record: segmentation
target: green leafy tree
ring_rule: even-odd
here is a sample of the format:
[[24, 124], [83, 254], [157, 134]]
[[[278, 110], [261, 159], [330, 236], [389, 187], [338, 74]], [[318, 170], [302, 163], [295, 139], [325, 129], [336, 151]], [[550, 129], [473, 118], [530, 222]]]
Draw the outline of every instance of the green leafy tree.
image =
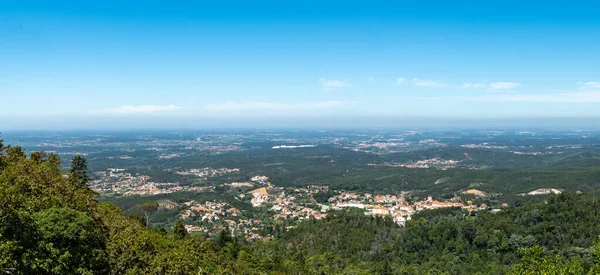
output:
[[[96, 203], [94, 193], [67, 180], [59, 168], [60, 160], [57, 155], [34, 152], [28, 155], [20, 147], [4, 146], [0, 151], [1, 168], [0, 173], [0, 232], [0, 270], [18, 274], [54, 274], [98, 272], [104, 268], [101, 262], [103, 235], [98, 229], [98, 221], [93, 219]], [[91, 234], [76, 234], [75, 229], [80, 230]]]
[[69, 208], [52, 208], [38, 212], [33, 215], [33, 219], [36, 226], [41, 237], [35, 249], [29, 252], [26, 256], [29, 260], [30, 267], [38, 274], [45, 274], [90, 273], [105, 271], [106, 264], [104, 260], [103, 241], [93, 218], [80, 211]]
[[319, 203], [327, 203], [329, 198], [333, 197], [336, 194], [330, 191], [320, 191], [313, 195], [313, 198]]
[[594, 243], [596, 245], [594, 245], [592, 253], [593, 253], [594, 262], [590, 270], [589, 274], [600, 274], [600, 238], [597, 238]]
[[584, 270], [580, 262], [576, 261], [569, 261], [558, 255], [544, 255], [544, 249], [538, 245], [536, 245], [530, 248], [522, 248], [518, 250], [521, 257], [520, 261], [513, 266], [512, 270], [512, 274], [532, 275], [553, 274], [561, 275], [564, 274], [583, 274]]
[[231, 232], [228, 227], [226, 225], [220, 233], [218, 239], [218, 243], [220, 247], [223, 247], [228, 243], [232, 242], [233, 240]]
[[188, 233], [183, 222], [178, 220], [174, 226], [173, 229], [173, 236], [177, 239], [183, 239], [187, 237]]

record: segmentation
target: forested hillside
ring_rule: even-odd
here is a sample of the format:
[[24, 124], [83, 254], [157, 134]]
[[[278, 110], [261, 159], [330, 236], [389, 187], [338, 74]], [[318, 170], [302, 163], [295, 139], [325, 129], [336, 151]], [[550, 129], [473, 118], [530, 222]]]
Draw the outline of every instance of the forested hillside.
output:
[[240, 261], [211, 241], [186, 237], [185, 230], [174, 230], [170, 232], [146, 229], [143, 221], [134, 217], [123, 216], [119, 208], [111, 204], [96, 204], [97, 195], [85, 187], [85, 179], [77, 168], [85, 167], [85, 163], [74, 163], [73, 168], [66, 176], [59, 169], [60, 159], [53, 154], [35, 153], [26, 156], [20, 147], [2, 146], [0, 142], [0, 216], [0, 270], [4, 274], [249, 274], [254, 273], [244, 261]]
[[61, 161], [56, 155], [39, 152], [25, 154], [20, 147], [4, 146], [0, 143], [0, 270], [4, 274], [508, 274], [596, 274], [600, 269], [600, 246], [595, 244], [600, 232], [599, 202], [592, 196], [569, 194], [554, 195], [543, 202], [522, 204], [496, 213], [482, 211], [472, 215], [459, 209], [449, 209], [420, 212], [403, 228], [387, 219], [370, 217], [353, 210], [337, 212], [320, 221], [310, 220], [300, 223], [294, 228], [275, 227], [272, 240], [251, 242], [242, 241], [224, 230], [215, 240], [189, 236], [181, 223], [169, 230], [148, 228], [143, 217], [125, 216], [119, 208], [109, 203], [98, 203], [96, 194], [87, 188], [86, 159], [75, 157], [67, 174], [59, 169]]
[[[553, 255], [543, 261], [565, 270], [544, 274], [579, 274], [589, 271], [600, 260], [595, 249], [595, 241], [600, 234], [598, 210], [600, 204], [595, 199], [573, 194], [565, 194], [548, 198], [547, 203], [534, 203], [512, 208], [496, 213], [484, 211], [472, 216], [459, 208], [423, 211], [415, 215], [405, 228], [397, 226], [390, 220], [365, 216], [361, 211], [351, 212], [339, 212], [334, 216], [321, 221], [305, 222], [255, 252], [266, 257], [270, 251], [282, 251], [273, 259], [285, 265], [286, 259], [303, 259], [307, 272], [330, 274], [358, 270], [378, 274], [460, 274], [504, 274], [519, 270], [518, 275], [523, 270], [518, 264], [521, 256], [527, 255], [527, 260], [544, 255]], [[534, 268], [529, 263], [524, 269]]]

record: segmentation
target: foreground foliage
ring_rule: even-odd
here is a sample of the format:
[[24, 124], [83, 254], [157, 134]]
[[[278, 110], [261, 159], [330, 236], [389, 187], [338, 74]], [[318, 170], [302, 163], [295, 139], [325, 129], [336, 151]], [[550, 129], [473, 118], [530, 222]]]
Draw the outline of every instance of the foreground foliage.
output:
[[0, 146], [0, 220], [0, 272], [10, 274], [235, 274], [252, 273], [244, 265], [233, 259], [211, 241], [186, 237], [180, 226], [173, 234], [158, 230], [147, 230], [145, 224], [136, 218], [124, 216], [119, 208], [109, 203], [97, 204], [96, 194], [85, 187], [86, 177], [82, 170], [86, 163], [80, 158], [76, 158], [70, 173], [64, 174], [59, 170], [60, 160], [56, 155], [39, 152], [26, 155], [20, 147]]
[[86, 160], [77, 156], [67, 174], [59, 170], [60, 160], [56, 155], [39, 152], [26, 155], [20, 147], [3, 146], [0, 140], [0, 273], [9, 274], [510, 274], [600, 274], [600, 246], [593, 243], [600, 234], [599, 203], [593, 198], [582, 195], [566, 194], [549, 197], [546, 202], [526, 204], [497, 213], [483, 212], [472, 215], [459, 209], [422, 212], [404, 227], [399, 227], [389, 219], [370, 217], [357, 210], [336, 212], [322, 221], [308, 220], [287, 231], [278, 230], [274, 241], [246, 243], [224, 230], [216, 241], [188, 236], [182, 223], [177, 223], [173, 230], [148, 229], [147, 218], [124, 216], [120, 208], [110, 203], [97, 203], [97, 195], [86, 187]]

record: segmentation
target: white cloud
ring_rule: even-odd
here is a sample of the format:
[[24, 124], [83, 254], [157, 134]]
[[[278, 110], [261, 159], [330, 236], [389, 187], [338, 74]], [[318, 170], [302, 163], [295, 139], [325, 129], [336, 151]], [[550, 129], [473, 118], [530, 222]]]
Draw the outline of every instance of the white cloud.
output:
[[462, 100], [487, 101], [523, 102], [569, 103], [600, 103], [600, 91], [593, 92], [573, 92], [549, 94], [536, 94], [506, 95], [495, 95], [475, 96], [453, 97]]
[[284, 104], [286, 103], [258, 102], [228, 102], [213, 104], [206, 105], [205, 109], [212, 111], [236, 111], [259, 110], [299, 110], [322, 109], [326, 109], [338, 107], [347, 103], [342, 101], [321, 101], [323, 102], [300, 103]]
[[483, 88], [487, 87], [487, 84], [483, 83], [465, 83], [461, 86], [464, 88]]
[[512, 89], [519, 87], [521, 85], [520, 83], [512, 82], [494, 82], [489, 84], [489, 87], [493, 89], [503, 90]]
[[96, 113], [118, 113], [122, 114], [143, 113], [150, 113], [159, 112], [176, 111], [182, 108], [175, 105], [140, 105], [138, 106], [120, 106], [119, 108], [109, 109], [104, 110]]
[[586, 89], [600, 89], [600, 82], [595, 82], [591, 81], [593, 82], [580, 82], [576, 83], [581, 87], [579, 88]]
[[350, 83], [349, 83], [345, 81], [339, 80], [323, 79], [319, 79], [319, 80], [324, 88], [338, 88], [350, 86]]
[[423, 87], [438, 87], [442, 86], [442, 84], [438, 82], [431, 80], [423, 80], [415, 78], [412, 80], [413, 85]]
[[405, 82], [406, 79], [401, 77], [399, 78], [397, 78], [396, 81], [397, 84], [401, 84]]

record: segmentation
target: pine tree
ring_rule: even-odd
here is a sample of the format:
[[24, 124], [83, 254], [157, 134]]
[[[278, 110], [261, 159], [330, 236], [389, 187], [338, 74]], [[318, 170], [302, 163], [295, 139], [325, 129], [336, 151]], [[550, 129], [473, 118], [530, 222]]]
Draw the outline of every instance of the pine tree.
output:
[[70, 176], [73, 181], [83, 187], [87, 185], [89, 181], [89, 177], [87, 175], [87, 160], [79, 155], [76, 155], [72, 160], [70, 171]]

